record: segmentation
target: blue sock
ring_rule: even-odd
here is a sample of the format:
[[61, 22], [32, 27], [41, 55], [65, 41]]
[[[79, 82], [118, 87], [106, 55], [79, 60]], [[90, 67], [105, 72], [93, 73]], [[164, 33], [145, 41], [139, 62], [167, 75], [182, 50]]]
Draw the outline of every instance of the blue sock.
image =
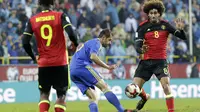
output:
[[114, 93], [110, 91], [107, 92], [103, 94], [105, 95], [105, 96], [110, 103], [115, 106], [118, 111], [120, 112], [124, 112], [124, 109], [120, 103], [118, 99]]
[[96, 103], [92, 102], [89, 104], [89, 106], [90, 112], [98, 112], [98, 107]]

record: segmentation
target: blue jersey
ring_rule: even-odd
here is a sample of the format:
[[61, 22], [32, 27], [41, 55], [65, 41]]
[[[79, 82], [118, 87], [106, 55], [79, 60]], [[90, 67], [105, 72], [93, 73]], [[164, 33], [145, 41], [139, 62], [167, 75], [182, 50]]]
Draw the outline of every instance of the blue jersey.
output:
[[74, 54], [70, 63], [70, 69], [74, 69], [87, 66], [87, 65], [91, 65], [92, 63], [92, 59], [91, 61], [90, 56], [92, 53], [96, 53], [96, 55], [99, 51], [101, 47], [101, 44], [99, 39], [97, 38], [98, 39], [93, 39], [89, 40], [82, 45], [79, 49], [78, 48], [75, 54]]

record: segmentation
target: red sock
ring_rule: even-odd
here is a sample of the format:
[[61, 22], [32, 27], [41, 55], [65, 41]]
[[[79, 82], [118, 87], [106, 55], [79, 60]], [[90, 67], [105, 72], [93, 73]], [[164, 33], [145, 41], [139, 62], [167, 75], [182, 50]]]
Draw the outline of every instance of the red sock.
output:
[[44, 100], [40, 101], [38, 105], [39, 105], [39, 112], [48, 112], [50, 105], [48, 100]]
[[65, 112], [66, 111], [66, 107], [62, 105], [56, 104], [55, 107], [55, 112]]
[[143, 100], [147, 100], [146, 93], [142, 87], [141, 92], [139, 95]]
[[166, 98], [166, 103], [168, 110], [168, 112], [174, 112], [174, 99], [172, 95], [167, 95]]

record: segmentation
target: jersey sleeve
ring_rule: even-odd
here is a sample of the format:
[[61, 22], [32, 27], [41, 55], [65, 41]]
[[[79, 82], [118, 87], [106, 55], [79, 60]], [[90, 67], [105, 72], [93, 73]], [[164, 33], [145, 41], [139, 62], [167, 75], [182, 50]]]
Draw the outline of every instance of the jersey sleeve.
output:
[[26, 23], [26, 27], [23, 34], [26, 35], [32, 36], [33, 34], [33, 32], [30, 20]]
[[73, 26], [72, 25], [69, 18], [66, 14], [63, 13], [61, 17], [61, 20], [63, 29], [64, 29], [69, 26]]
[[65, 31], [66, 31], [68, 35], [70, 40], [73, 42], [76, 47], [78, 46], [78, 42], [77, 37], [78, 36], [74, 31], [72, 27], [72, 25], [69, 18], [66, 14], [63, 13], [61, 17], [62, 26]]
[[170, 33], [174, 35], [176, 31], [176, 28], [169, 23], [167, 21], [166, 24], [167, 29], [169, 32]]
[[184, 40], [188, 39], [186, 37], [186, 35], [184, 31], [185, 30], [179, 30], [172, 26], [171, 24], [167, 23], [167, 29], [169, 32], [170, 33], [179, 38], [183, 40]]
[[142, 26], [139, 26], [135, 35], [135, 45], [136, 51], [140, 54], [144, 53], [143, 52], [141, 48], [142, 48], [144, 40], [144, 34], [145, 34], [144, 30]]
[[93, 53], [97, 54], [100, 49], [100, 47], [101, 47], [99, 42], [96, 42], [92, 43], [89, 49], [90, 49], [90, 53], [89, 51], [90, 55]]

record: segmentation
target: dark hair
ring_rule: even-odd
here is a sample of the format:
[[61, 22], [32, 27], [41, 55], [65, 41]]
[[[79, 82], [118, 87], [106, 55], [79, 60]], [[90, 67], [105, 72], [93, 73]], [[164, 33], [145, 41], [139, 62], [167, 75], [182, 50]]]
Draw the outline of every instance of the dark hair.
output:
[[54, 0], [39, 0], [39, 5], [45, 6], [49, 7], [49, 6], [54, 4]]
[[98, 38], [102, 38], [104, 35], [107, 39], [108, 38], [112, 36], [112, 34], [111, 30], [106, 28], [107, 29], [103, 29], [100, 33]]
[[150, 10], [155, 9], [157, 9], [161, 16], [165, 10], [165, 7], [162, 1], [163, 0], [148, 0], [148, 1], [144, 3], [143, 10], [146, 14], [148, 14]]

